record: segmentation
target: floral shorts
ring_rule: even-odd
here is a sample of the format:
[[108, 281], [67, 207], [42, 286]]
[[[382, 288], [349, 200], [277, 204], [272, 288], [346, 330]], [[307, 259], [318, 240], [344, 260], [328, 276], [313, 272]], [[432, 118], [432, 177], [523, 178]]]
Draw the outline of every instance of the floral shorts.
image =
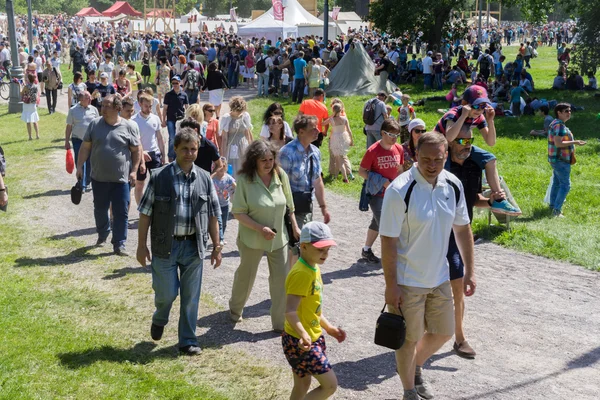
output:
[[300, 377], [308, 375], [320, 375], [329, 372], [332, 368], [326, 355], [326, 346], [324, 337], [320, 336], [316, 341], [311, 344], [310, 350], [306, 351], [302, 350], [299, 346], [299, 340], [285, 332], [282, 335], [282, 344], [285, 355], [294, 373]]

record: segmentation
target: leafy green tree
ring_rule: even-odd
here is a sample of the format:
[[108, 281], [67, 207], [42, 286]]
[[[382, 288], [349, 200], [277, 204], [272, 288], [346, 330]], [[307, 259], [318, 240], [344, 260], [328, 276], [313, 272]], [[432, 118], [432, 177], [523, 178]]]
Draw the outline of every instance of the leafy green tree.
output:
[[580, 16], [577, 22], [577, 32], [574, 41], [574, 51], [572, 54], [572, 63], [578, 66], [582, 75], [584, 75], [589, 71], [595, 72], [600, 64], [600, 7], [594, 2], [587, 3], [581, 2], [578, 10]]

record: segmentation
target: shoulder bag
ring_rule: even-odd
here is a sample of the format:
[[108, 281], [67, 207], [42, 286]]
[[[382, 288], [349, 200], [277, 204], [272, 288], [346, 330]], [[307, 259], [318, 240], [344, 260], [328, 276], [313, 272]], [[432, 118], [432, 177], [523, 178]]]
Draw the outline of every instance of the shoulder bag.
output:
[[399, 309], [401, 315], [385, 312], [385, 304], [377, 321], [374, 341], [377, 345], [396, 350], [400, 349], [404, 343], [406, 335], [406, 323], [401, 310]]
[[[294, 233], [293, 227], [291, 219], [291, 212], [288, 206], [286, 204], [286, 208], [284, 216], [284, 223], [286, 230], [288, 234], [288, 244], [290, 248], [294, 247], [298, 244], [298, 240], [295, 238]], [[283, 188], [284, 194], [290, 190], [289, 185], [287, 188], [287, 191], [285, 187]], [[278, 168], [277, 174], [281, 182], [281, 174]], [[283, 181], [282, 184], [283, 186]]]

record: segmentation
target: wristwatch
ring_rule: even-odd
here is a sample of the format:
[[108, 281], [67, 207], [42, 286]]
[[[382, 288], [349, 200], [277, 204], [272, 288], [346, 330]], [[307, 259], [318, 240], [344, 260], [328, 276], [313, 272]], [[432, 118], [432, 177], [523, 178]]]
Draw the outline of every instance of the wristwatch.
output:
[[222, 251], [223, 247], [224, 246], [218, 245], [213, 247], [213, 251], [216, 251], [218, 253]]

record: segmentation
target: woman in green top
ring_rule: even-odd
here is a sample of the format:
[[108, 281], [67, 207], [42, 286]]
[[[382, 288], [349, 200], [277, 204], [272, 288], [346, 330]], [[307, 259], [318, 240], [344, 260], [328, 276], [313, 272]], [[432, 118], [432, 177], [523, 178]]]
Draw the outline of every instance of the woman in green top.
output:
[[298, 239], [300, 234], [294, 215], [294, 205], [287, 174], [279, 167], [276, 160], [277, 150], [271, 143], [263, 140], [256, 140], [248, 146], [243, 164], [238, 174], [236, 190], [233, 199], [232, 213], [239, 222], [239, 226], [237, 243], [240, 256], [240, 264], [235, 273], [231, 297], [229, 303], [231, 320], [235, 322], [241, 322], [243, 309], [250, 295], [261, 258], [266, 251], [269, 270], [269, 283], [272, 305], [270, 311], [273, 329], [278, 332], [282, 332], [284, 327], [286, 298], [285, 289], [285, 281], [288, 271], [288, 235], [284, 222], [284, 216], [288, 206], [295, 237]]

